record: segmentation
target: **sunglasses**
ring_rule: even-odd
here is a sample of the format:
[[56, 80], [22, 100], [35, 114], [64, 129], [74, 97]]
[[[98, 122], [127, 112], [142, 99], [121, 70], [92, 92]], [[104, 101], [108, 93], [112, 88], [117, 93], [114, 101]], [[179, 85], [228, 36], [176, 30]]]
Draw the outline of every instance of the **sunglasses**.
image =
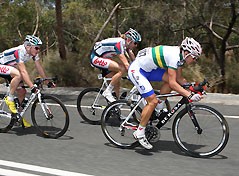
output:
[[134, 45], [138, 45], [138, 42], [134, 42]]
[[198, 57], [195, 56], [191, 54], [191, 56], [193, 59], [193, 60], [197, 61]]
[[40, 50], [40, 47], [35, 47], [34, 46], [35, 50]]

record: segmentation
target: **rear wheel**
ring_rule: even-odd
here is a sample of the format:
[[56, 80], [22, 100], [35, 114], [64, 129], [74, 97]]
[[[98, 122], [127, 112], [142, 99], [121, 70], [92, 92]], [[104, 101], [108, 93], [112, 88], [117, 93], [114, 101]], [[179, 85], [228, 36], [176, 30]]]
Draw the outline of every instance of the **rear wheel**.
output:
[[0, 133], [5, 133], [12, 129], [13, 125], [14, 125], [15, 121], [12, 117], [11, 113], [8, 108], [5, 102], [4, 101], [4, 95], [2, 95], [0, 99], [1, 99], [0, 108]]
[[132, 114], [126, 124], [123, 125], [122, 123], [131, 112], [132, 108], [131, 104], [128, 101], [124, 100], [118, 100], [108, 105], [103, 112], [101, 118], [101, 126], [103, 133], [108, 140], [109, 142], [118, 147], [123, 148], [133, 148], [139, 145], [139, 143], [134, 139], [133, 134], [134, 131], [137, 130], [138, 125], [138, 121], [135, 121], [136, 117], [141, 115], [141, 111], [142, 111], [140, 107], [137, 107], [135, 111]]

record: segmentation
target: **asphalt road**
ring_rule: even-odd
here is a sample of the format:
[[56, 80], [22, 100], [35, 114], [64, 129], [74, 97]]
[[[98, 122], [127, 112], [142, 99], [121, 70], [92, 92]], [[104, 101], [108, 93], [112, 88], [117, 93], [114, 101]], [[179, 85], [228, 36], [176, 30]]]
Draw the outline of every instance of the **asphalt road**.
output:
[[[129, 150], [117, 148], [111, 145], [103, 135], [99, 125], [91, 125], [83, 122], [79, 116], [76, 107], [76, 96], [78, 92], [70, 91], [68, 97], [60, 90], [54, 94], [61, 94], [57, 96], [62, 99], [67, 106], [70, 116], [70, 125], [66, 135], [58, 139], [48, 139], [37, 136], [34, 127], [29, 128], [24, 130], [20, 128], [15, 128], [11, 131], [5, 134], [0, 134], [1, 147], [0, 156], [0, 175], [15, 176], [32, 176], [41, 175], [46, 176], [59, 175], [72, 176], [77, 175], [81, 176], [85, 175], [106, 176], [126, 176], [137, 175], [141, 176], [146, 175], [151, 176], [155, 175], [186, 176], [238, 176], [239, 167], [239, 151], [238, 153], [239, 143], [238, 137], [239, 131], [239, 116], [237, 96], [232, 94], [228, 99], [231, 103], [227, 102], [225, 97], [221, 98], [219, 95], [211, 99], [212, 102], [204, 100], [204, 103], [212, 106], [221, 112], [227, 119], [230, 129], [230, 139], [225, 149], [218, 155], [209, 159], [192, 158], [184, 154], [179, 150], [174, 142], [170, 129], [161, 129], [161, 138], [154, 146], [153, 150], [147, 151], [140, 147]], [[30, 121], [30, 112], [26, 118]], [[171, 121], [166, 126], [170, 128]], [[235, 102], [231, 101], [235, 98]]]

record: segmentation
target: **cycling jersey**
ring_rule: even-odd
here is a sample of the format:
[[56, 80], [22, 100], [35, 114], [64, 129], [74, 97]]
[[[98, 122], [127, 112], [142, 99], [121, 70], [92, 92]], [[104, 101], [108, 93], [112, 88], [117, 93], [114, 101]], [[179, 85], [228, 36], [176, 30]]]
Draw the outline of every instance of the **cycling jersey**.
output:
[[144, 71], [149, 72], [153, 70], [153, 69], [162, 68], [166, 69], [169, 68], [174, 69], [176, 70], [181, 64], [182, 58], [183, 60], [182, 54], [180, 54], [180, 48], [176, 46], [164, 46], [160, 45], [162, 46], [158, 46], [151, 48], [146, 48], [138, 52], [137, 56], [136, 57], [136, 63], [137, 61], [139, 65]]
[[6, 50], [1, 53], [0, 54], [0, 64], [3, 65], [8, 65], [13, 66], [20, 62], [24, 62], [24, 63], [31, 59], [35, 60], [39, 60], [39, 58], [38, 54], [34, 57], [28, 54], [24, 46], [25, 45], [19, 45], [19, 46]]
[[24, 63], [31, 59], [35, 60], [39, 60], [40, 59], [38, 55], [38, 54], [34, 57], [28, 54], [24, 46], [25, 45], [19, 45], [19, 46], [6, 50], [1, 53], [0, 54], [0, 76], [9, 79], [7, 80], [11, 80], [11, 75], [10, 77], [11, 70], [14, 68], [11, 66], [15, 66], [17, 63], [24, 62]]
[[108, 69], [110, 63], [112, 58], [120, 54], [124, 54], [126, 49], [125, 42], [126, 41], [122, 38], [118, 37], [116, 38], [111, 38], [105, 39], [99, 42], [96, 42], [91, 54], [91, 64], [96, 67], [99, 68], [103, 68]]
[[153, 94], [154, 92], [151, 84], [150, 81], [162, 81], [163, 74], [165, 73], [166, 69], [170, 68], [176, 70], [182, 65], [182, 60], [183, 58], [181, 53], [180, 52], [180, 48], [176, 46], [166, 46], [160, 45], [162, 46], [151, 47], [140, 50], [137, 55], [135, 60], [134, 61], [130, 66], [128, 71], [128, 75], [130, 79], [137, 88], [140, 93], [143, 97], [147, 97]]

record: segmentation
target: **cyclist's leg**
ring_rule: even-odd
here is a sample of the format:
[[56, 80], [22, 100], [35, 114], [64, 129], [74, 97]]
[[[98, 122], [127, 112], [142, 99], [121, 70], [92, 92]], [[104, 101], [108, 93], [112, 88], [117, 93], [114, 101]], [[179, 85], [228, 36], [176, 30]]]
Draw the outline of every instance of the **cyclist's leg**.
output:
[[[163, 84], [160, 89], [160, 94], [165, 94], [170, 93], [172, 89], [170, 87], [168, 83], [168, 74], [166, 70], [161, 68], [158, 68], [154, 70], [149, 73], [146, 73], [146, 75], [149, 81], [156, 81], [161, 82], [162, 80]], [[161, 109], [163, 108], [166, 97], [165, 98], [161, 98], [162, 102], [157, 105], [157, 109]]]
[[[101, 69], [108, 69], [111, 61], [112, 60], [108, 59], [97, 56], [93, 53], [91, 55], [91, 64], [95, 67]], [[107, 88], [107, 95], [105, 90], [105, 92], [103, 92], [103, 96], [111, 102], [115, 100], [115, 99], [112, 94], [112, 91], [114, 87], [110, 84], [109, 85]], [[112, 74], [111, 72], [110, 74]]]
[[17, 95], [19, 100], [20, 105], [25, 97], [26, 93], [26, 89], [21, 86], [25, 85], [23, 83], [23, 81], [21, 81], [18, 86], [16, 90]]
[[117, 97], [119, 97], [120, 87], [120, 82], [121, 78], [126, 71], [125, 67], [121, 64], [118, 63], [114, 61], [111, 61], [109, 65], [109, 68], [108, 69], [113, 72], [114, 72], [114, 76], [113, 74], [112, 79], [108, 87], [110, 91], [110, 86], [112, 86], [115, 92]]
[[111, 102], [115, 100], [113, 96], [112, 97], [112, 92], [114, 88], [115, 86], [116, 88], [115, 90], [117, 98], [119, 95], [119, 83], [122, 76], [126, 71], [124, 67], [116, 62], [110, 59], [99, 57], [95, 55], [93, 55], [91, 59], [91, 61], [92, 65], [98, 68], [102, 68], [110, 70], [113, 73], [110, 73], [112, 77], [112, 79], [109, 85], [106, 90], [103, 94]]
[[165, 70], [160, 68], [153, 70], [150, 72], [146, 72], [138, 67], [137, 64], [132, 63], [129, 69], [129, 77], [135, 86], [136, 86], [140, 93], [143, 98], [147, 101], [147, 105], [143, 108], [141, 121], [140, 124], [141, 126], [146, 127], [147, 124], [153, 111], [157, 105], [158, 104], [158, 100], [151, 85], [150, 81], [162, 81], [162, 78], [165, 72]]
[[152, 149], [153, 146], [150, 144], [145, 136], [145, 129], [152, 114], [158, 102], [158, 101], [155, 94], [153, 89], [148, 79], [147, 78], [148, 75], [144, 73], [144, 71], [137, 66], [137, 63], [133, 62], [130, 67], [128, 71], [128, 75], [133, 84], [136, 86], [138, 90], [142, 97], [144, 97], [147, 102], [146, 106], [143, 108], [141, 116], [141, 120], [136, 132], [133, 133], [134, 136], [144, 148], [148, 149]]
[[21, 76], [19, 71], [15, 68], [11, 66], [4, 65], [0, 65], [0, 72], [1, 76], [7, 78], [10, 82], [10, 90], [9, 94], [6, 98], [5, 101], [9, 108], [11, 112], [16, 114], [17, 112], [17, 110], [14, 101], [14, 94], [17, 87], [21, 79]]
[[[26, 89], [21, 86], [23, 86], [23, 82], [22, 80], [16, 90], [17, 96], [19, 100], [19, 104], [20, 106], [18, 110], [20, 112], [22, 111], [22, 107], [21, 106], [26, 94]], [[26, 117], [22, 117], [23, 127], [27, 128], [30, 127], [31, 127], [31, 123], [26, 120]]]

